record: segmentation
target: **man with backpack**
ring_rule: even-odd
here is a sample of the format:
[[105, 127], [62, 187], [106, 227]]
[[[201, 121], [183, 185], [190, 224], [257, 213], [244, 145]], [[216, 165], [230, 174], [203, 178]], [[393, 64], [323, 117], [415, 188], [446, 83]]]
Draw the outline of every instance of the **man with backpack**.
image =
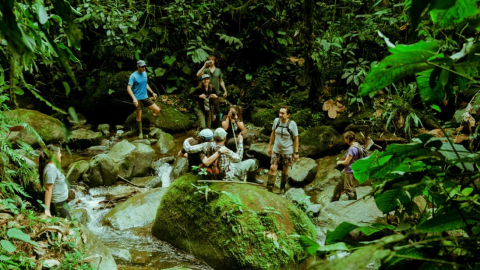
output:
[[283, 165], [280, 192], [280, 193], [284, 194], [286, 184], [288, 180], [289, 167], [293, 166], [293, 161], [299, 160], [299, 154], [298, 150], [299, 148], [298, 131], [296, 123], [290, 120], [290, 108], [287, 106], [281, 106], [279, 113], [279, 118], [276, 118], [273, 124], [272, 131], [268, 148], [268, 154], [271, 155], [271, 164], [268, 177], [267, 188], [272, 193], [276, 178], [276, 172], [279, 165]]
[[238, 136], [238, 149], [236, 153], [226, 147], [225, 145], [227, 133], [222, 127], [215, 129], [213, 136], [214, 142], [209, 144], [209, 142], [195, 145], [190, 145], [189, 140], [190, 138], [184, 141], [183, 147], [187, 153], [194, 153], [203, 152], [205, 155], [202, 160], [203, 164], [213, 172], [212, 178], [216, 180], [224, 180], [231, 181], [235, 179], [243, 180], [243, 176], [246, 174], [247, 181], [262, 184], [264, 181], [256, 179], [256, 174], [257, 170], [256, 161], [252, 159], [241, 161], [243, 154], [243, 137], [240, 133]]
[[369, 155], [366, 149], [361, 146], [356, 140], [356, 134], [352, 131], [347, 131], [344, 135], [345, 142], [349, 145], [349, 149], [348, 149], [344, 159], [342, 161], [338, 161], [337, 165], [345, 165], [345, 175], [344, 180], [339, 182], [335, 188], [333, 196], [331, 201], [338, 201], [343, 191], [347, 194], [349, 200], [357, 200], [356, 186], [358, 186], [358, 181], [354, 178], [352, 169], [351, 165], [359, 159], [366, 157]]
[[[189, 172], [192, 171], [192, 166], [198, 166], [203, 163], [202, 162], [204, 155], [202, 152], [196, 153], [187, 154], [185, 149], [183, 149], [178, 152], [178, 157], [184, 157], [188, 159]], [[195, 145], [200, 144], [206, 142], [212, 142], [213, 138], [213, 131], [209, 129], [204, 129], [199, 132], [197, 139], [192, 138], [186, 139], [189, 140], [189, 145]]]

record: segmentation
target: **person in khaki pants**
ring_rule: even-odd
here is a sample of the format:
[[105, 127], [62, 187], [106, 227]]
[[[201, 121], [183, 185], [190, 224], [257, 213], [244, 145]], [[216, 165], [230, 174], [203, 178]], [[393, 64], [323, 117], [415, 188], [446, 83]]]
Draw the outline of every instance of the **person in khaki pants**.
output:
[[345, 142], [350, 146], [345, 155], [344, 160], [337, 162], [337, 165], [345, 165], [345, 175], [344, 180], [339, 182], [335, 188], [333, 196], [331, 201], [338, 201], [343, 191], [347, 194], [349, 200], [357, 200], [356, 187], [359, 181], [354, 178], [353, 173], [351, 166], [356, 161], [361, 158], [360, 151], [360, 146], [356, 139], [354, 131], [347, 131], [344, 135]]
[[293, 161], [299, 160], [299, 142], [297, 124], [293, 121], [289, 120], [290, 114], [290, 110], [288, 106], [281, 106], [279, 113], [279, 118], [276, 118], [274, 122], [268, 148], [268, 152], [271, 157], [271, 164], [268, 177], [267, 188], [272, 193], [275, 182], [277, 169], [279, 165], [283, 165], [281, 184], [279, 193], [284, 193], [288, 178], [289, 168], [293, 165]]

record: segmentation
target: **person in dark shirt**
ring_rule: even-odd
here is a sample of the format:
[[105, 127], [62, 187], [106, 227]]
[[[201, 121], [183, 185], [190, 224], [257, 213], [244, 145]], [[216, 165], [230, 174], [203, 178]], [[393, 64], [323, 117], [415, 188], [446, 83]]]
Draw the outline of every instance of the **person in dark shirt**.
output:
[[213, 111], [219, 109], [219, 102], [218, 97], [215, 93], [215, 89], [210, 83], [210, 75], [206, 74], [202, 74], [202, 80], [198, 86], [190, 93], [190, 97], [194, 98], [196, 102], [195, 108], [199, 122], [200, 128], [204, 129], [207, 128], [211, 128], [212, 117], [213, 115]]
[[337, 162], [337, 165], [345, 165], [345, 175], [344, 180], [339, 182], [335, 188], [333, 196], [331, 201], [338, 201], [343, 191], [347, 194], [349, 200], [357, 200], [356, 188], [358, 185], [358, 180], [354, 179], [353, 172], [351, 166], [356, 161], [360, 158], [360, 146], [356, 139], [354, 131], [347, 131], [344, 135], [345, 142], [350, 146], [345, 155], [344, 160]]
[[229, 107], [229, 111], [227, 115], [223, 116], [222, 123], [222, 127], [227, 133], [227, 138], [226, 147], [234, 151], [237, 151], [237, 146], [236, 137], [240, 134], [242, 134], [244, 141], [244, 153], [247, 153], [252, 143], [254, 138], [253, 134], [249, 133], [243, 121], [242, 116], [241, 108], [237, 105], [233, 105]]
[[[199, 166], [202, 162], [204, 156], [204, 152], [193, 153], [187, 154], [187, 153], [184, 148], [178, 153], [178, 157], [183, 157], [188, 159], [189, 168], [189, 172], [192, 171], [192, 166]], [[189, 140], [190, 145], [194, 145], [199, 144], [206, 142], [211, 142], [213, 139], [213, 134], [212, 130], [208, 129], [204, 129], [198, 134], [197, 139], [192, 138], [186, 139]]]

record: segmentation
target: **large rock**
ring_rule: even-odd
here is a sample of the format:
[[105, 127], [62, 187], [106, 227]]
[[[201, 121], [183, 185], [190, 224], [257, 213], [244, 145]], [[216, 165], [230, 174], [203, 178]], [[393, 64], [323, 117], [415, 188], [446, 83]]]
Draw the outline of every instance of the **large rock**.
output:
[[59, 120], [34, 110], [18, 109], [20, 110], [3, 111], [6, 120], [9, 124], [16, 125], [24, 123], [28, 124], [26, 128], [15, 138], [33, 146], [37, 146], [41, 144], [38, 138], [31, 129], [32, 127], [46, 144], [51, 144], [49, 143], [57, 144], [64, 141], [64, 133], [62, 128], [63, 124]]
[[159, 148], [161, 154], [165, 154], [175, 148], [175, 144], [174, 137], [171, 135], [167, 133], [163, 132], [159, 132], [156, 134], [158, 139], [157, 143], [157, 147]]
[[131, 182], [142, 187], [150, 188], [154, 188], [161, 187], [162, 185], [162, 177], [160, 176], [147, 176], [145, 177], [136, 177], [131, 180]]
[[289, 172], [289, 181], [291, 185], [300, 185], [310, 183], [314, 179], [316, 175], [318, 170], [318, 166], [315, 160], [308, 158], [302, 157], [297, 161], [295, 162]]
[[[155, 102], [161, 109], [161, 111], [157, 117], [154, 117], [152, 110], [148, 108], [144, 108], [142, 114], [142, 122], [144, 127], [153, 126], [161, 129], [166, 132], [170, 132], [175, 133], [180, 132], [184, 132], [191, 129], [195, 121], [195, 116], [190, 113], [183, 113], [178, 110], [173, 106], [167, 105], [161, 102]], [[135, 111], [129, 115], [124, 125], [132, 129], [137, 129], [137, 123], [135, 119]]]
[[84, 182], [90, 187], [107, 186], [111, 185], [115, 183], [119, 175], [119, 168], [114, 159], [105, 154], [101, 154], [92, 158], [90, 162], [89, 167], [82, 175]]
[[171, 174], [171, 179], [175, 180], [176, 179], [185, 174], [188, 173], [189, 169], [189, 165], [188, 160], [187, 158], [183, 158], [177, 157], [174, 162], [172, 166], [173, 168]]
[[68, 143], [70, 147], [70, 148], [83, 149], [88, 148], [88, 147], [100, 144], [102, 137], [102, 133], [100, 132], [96, 132], [87, 129], [81, 128], [82, 129], [73, 130], [71, 133], [70, 138]]
[[108, 155], [110, 157], [118, 164], [119, 168], [119, 172], [120, 176], [127, 178], [138, 176], [145, 176], [149, 172], [155, 153], [151, 146], [140, 143], [131, 144], [127, 140], [123, 140], [113, 146]]
[[276, 109], [257, 108], [253, 111], [251, 122], [256, 126], [265, 128], [265, 132], [271, 133], [274, 120], [274, 119], [278, 117], [278, 111], [280, 110]]
[[67, 179], [68, 179], [70, 183], [75, 183], [81, 178], [83, 173], [89, 168], [89, 162], [88, 162], [84, 160], [81, 160], [70, 164], [68, 168]]
[[168, 188], [157, 188], [134, 196], [126, 201], [118, 205], [109, 212], [105, 217], [103, 221], [104, 225], [108, 225], [118, 230], [122, 230], [134, 227], [141, 227], [149, 224], [154, 221], [155, 217], [152, 213], [156, 212], [161, 200]]
[[72, 209], [71, 211], [69, 211], [72, 217], [73, 217], [79, 222], [85, 225], [89, 222], [90, 222], [90, 218], [86, 209], [80, 208], [76, 209]]
[[102, 270], [116, 270], [117, 266], [114, 259], [109, 250], [98, 237], [94, 234], [85, 226], [81, 224], [81, 230], [83, 234], [85, 242], [85, 255], [89, 260], [97, 269]]
[[268, 153], [268, 143], [252, 143], [248, 152], [249, 155], [253, 155], [260, 163], [263, 167], [270, 167], [270, 163], [271, 157]]
[[[316, 238], [316, 229], [306, 215], [295, 206], [284, 198], [257, 187], [249, 185], [226, 183], [210, 183], [208, 190], [208, 198], [204, 188], [205, 184], [196, 182], [200, 177], [188, 174], [177, 180], [172, 184], [163, 198], [157, 213], [152, 229], [153, 235], [162, 240], [202, 258], [214, 269], [295, 269], [299, 267], [299, 259], [305, 256], [303, 250], [296, 239], [288, 236], [295, 234]], [[270, 210], [275, 208], [280, 214]]]
[[344, 154], [340, 154], [336, 156], [327, 156], [319, 159], [315, 162], [318, 164], [318, 171], [316, 176], [313, 182], [304, 188], [307, 194], [311, 197], [311, 201], [316, 204], [320, 204], [324, 206], [329, 203], [333, 194], [334, 189], [337, 184], [345, 176], [342, 172], [336, 169], [336, 162], [342, 158]]
[[299, 135], [300, 151], [302, 156], [309, 156], [316, 157], [322, 155], [340, 152], [339, 151], [347, 146], [343, 138], [343, 136], [334, 129], [329, 126], [318, 126], [309, 129]]

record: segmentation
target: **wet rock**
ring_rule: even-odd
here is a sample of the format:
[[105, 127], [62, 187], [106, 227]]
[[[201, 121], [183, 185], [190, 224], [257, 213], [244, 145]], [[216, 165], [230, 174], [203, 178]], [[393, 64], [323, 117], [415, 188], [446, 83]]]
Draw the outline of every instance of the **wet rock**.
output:
[[300, 188], [289, 188], [285, 193], [285, 198], [293, 203], [306, 212], [308, 208], [312, 203], [309, 198], [311, 197], [307, 196], [304, 190]]
[[175, 148], [175, 142], [173, 136], [167, 133], [163, 132], [160, 132], [156, 134], [158, 140], [157, 142], [157, 146], [160, 150], [160, 152], [161, 154], [165, 154]]
[[[192, 113], [183, 113], [178, 110], [174, 107], [160, 102], [155, 103], [162, 109], [157, 117], [154, 117], [152, 111], [148, 108], [144, 108], [142, 114], [142, 121], [144, 124], [149, 123], [151, 125], [161, 129], [166, 132], [170, 132], [174, 133], [179, 132], [184, 132], [192, 128], [194, 123], [195, 117]], [[137, 124], [135, 118], [135, 112], [133, 112], [127, 119], [124, 126], [129, 128], [136, 129]]]
[[156, 212], [157, 209], [163, 196], [167, 190], [167, 188], [158, 188], [133, 196], [126, 201], [118, 205], [109, 212], [105, 217], [103, 223], [119, 230], [123, 230], [128, 228], [145, 226], [153, 222], [155, 217], [152, 213]]
[[269, 154], [268, 153], [268, 143], [254, 143], [250, 146], [250, 150], [248, 152], [249, 155], [253, 155], [260, 162], [261, 166], [270, 168], [270, 162], [271, 158]]
[[85, 245], [86, 249], [85, 254], [86, 256], [85, 261], [89, 261], [96, 267], [100, 270], [116, 270], [117, 266], [114, 259], [111, 254], [109, 250], [98, 237], [91, 232], [85, 225], [81, 225], [81, 229], [86, 239]]
[[87, 151], [91, 153], [94, 152], [104, 152], [109, 150], [109, 147], [106, 145], [96, 145], [98, 146], [93, 146], [88, 148]]
[[329, 126], [317, 126], [309, 129], [299, 135], [300, 151], [301, 156], [317, 156], [340, 152], [341, 149], [347, 148], [347, 145], [339, 132]]
[[108, 124], [102, 124], [98, 125], [97, 129], [98, 131], [103, 133], [105, 135], [109, 135], [110, 133], [110, 125]]
[[151, 145], [151, 141], [148, 139], [144, 139], [140, 140], [137, 140], [130, 142], [134, 144], [139, 143], [147, 145], [151, 146], [149, 145]]
[[314, 181], [310, 184], [304, 187], [305, 192], [306, 191], [307, 195], [311, 196], [311, 201], [316, 204], [327, 205], [330, 201], [333, 194], [334, 189], [337, 184], [344, 176], [343, 172], [335, 169], [337, 161], [342, 159], [345, 154], [340, 154], [336, 156], [328, 156], [321, 158], [316, 161], [318, 165], [318, 171]]
[[150, 263], [151, 260], [153, 255], [152, 252], [140, 250], [132, 250], [130, 251], [131, 257], [131, 263], [144, 265]]
[[186, 158], [181, 158], [177, 157], [174, 162], [173, 164], [173, 168], [171, 174], [171, 179], [175, 179], [174, 180], [188, 173], [189, 168], [188, 159]]
[[70, 165], [68, 168], [67, 178], [72, 184], [77, 182], [80, 178], [81, 180], [82, 175], [89, 167], [89, 162], [88, 162], [84, 160], [80, 160], [71, 164]]
[[82, 175], [83, 180], [88, 186], [92, 187], [96, 187], [104, 185], [107, 186], [111, 185], [115, 183], [119, 175], [119, 168], [114, 159], [109, 156], [105, 154], [101, 154], [92, 158], [90, 162], [89, 167]]
[[137, 185], [149, 188], [154, 188], [161, 187], [162, 184], [161, 177], [157, 176], [147, 176], [145, 177], [139, 177], [133, 178], [131, 182]]
[[289, 180], [291, 185], [297, 185], [306, 184], [310, 183], [314, 179], [316, 175], [318, 170], [318, 166], [315, 160], [310, 158], [302, 157], [297, 161], [295, 162], [290, 170], [289, 175]]
[[71, 148], [83, 149], [87, 148], [91, 146], [100, 144], [102, 137], [102, 133], [100, 132], [96, 132], [82, 128], [78, 129], [71, 132], [70, 137], [68, 144]]
[[80, 209], [74, 209], [70, 211], [71, 216], [75, 218], [76, 220], [85, 225], [89, 222], [90, 222], [90, 218], [88, 215], [87, 211], [84, 209], [78, 208]]
[[40, 141], [35, 133], [31, 129], [32, 127], [34, 131], [36, 131], [43, 141], [47, 144], [53, 143], [54, 145], [64, 141], [64, 133], [62, 128], [63, 124], [59, 120], [34, 110], [18, 109], [20, 110], [14, 110], [2, 112], [5, 116], [6, 122], [13, 125], [18, 125], [23, 123], [27, 124], [25, 129], [17, 135], [16, 140], [19, 140], [33, 146], [37, 146], [41, 145]]
[[42, 262], [42, 266], [46, 268], [52, 268], [60, 266], [60, 262], [58, 260], [52, 259], [46, 259], [48, 260], [43, 260]]
[[319, 215], [320, 211], [321, 210], [323, 206], [319, 204], [312, 204], [310, 205], [309, 205], [306, 211], [307, 214], [311, 214], [310, 213], [315, 217], [317, 217]]
[[[318, 223], [323, 233], [327, 234], [327, 230], [332, 230], [343, 222], [349, 222], [354, 224], [363, 225], [371, 223], [382, 223], [386, 222], [384, 215], [377, 207], [373, 197], [370, 197], [364, 200], [352, 201], [353, 200], [345, 201], [338, 201], [330, 203], [322, 209], [320, 214], [318, 217]], [[369, 193], [372, 189], [371, 187], [357, 187], [357, 196], [360, 198]]]
[[[289, 269], [300, 268], [298, 259], [305, 256], [304, 252], [297, 241], [288, 236], [292, 234], [304, 235], [316, 239], [316, 229], [306, 215], [286, 199], [255, 186], [223, 183], [210, 183], [208, 199], [193, 185], [202, 185], [196, 181], [201, 178], [189, 173], [173, 182], [162, 199], [151, 231], [154, 236], [205, 260], [213, 269]], [[286, 252], [278, 252], [274, 242], [281, 243]], [[227, 221], [234, 217], [239, 226], [233, 226]], [[232, 196], [242, 204], [240, 211], [239, 204], [231, 200]], [[267, 209], [276, 209], [280, 214], [275, 213]], [[252, 250], [262, 250], [262, 252], [252, 252]]]
[[67, 117], [67, 119], [70, 125], [74, 126], [75, 125], [85, 125], [87, 121], [87, 120], [83, 114], [79, 113], [76, 114], [77, 118], [77, 121], [76, 121], [70, 116]]
[[141, 143], [137, 143], [133, 144], [128, 142], [127, 140], [123, 140], [113, 146], [108, 155], [110, 157], [118, 164], [119, 168], [119, 173], [122, 177], [129, 178], [137, 176], [145, 176], [149, 172], [155, 153], [153, 149], [149, 146]]

